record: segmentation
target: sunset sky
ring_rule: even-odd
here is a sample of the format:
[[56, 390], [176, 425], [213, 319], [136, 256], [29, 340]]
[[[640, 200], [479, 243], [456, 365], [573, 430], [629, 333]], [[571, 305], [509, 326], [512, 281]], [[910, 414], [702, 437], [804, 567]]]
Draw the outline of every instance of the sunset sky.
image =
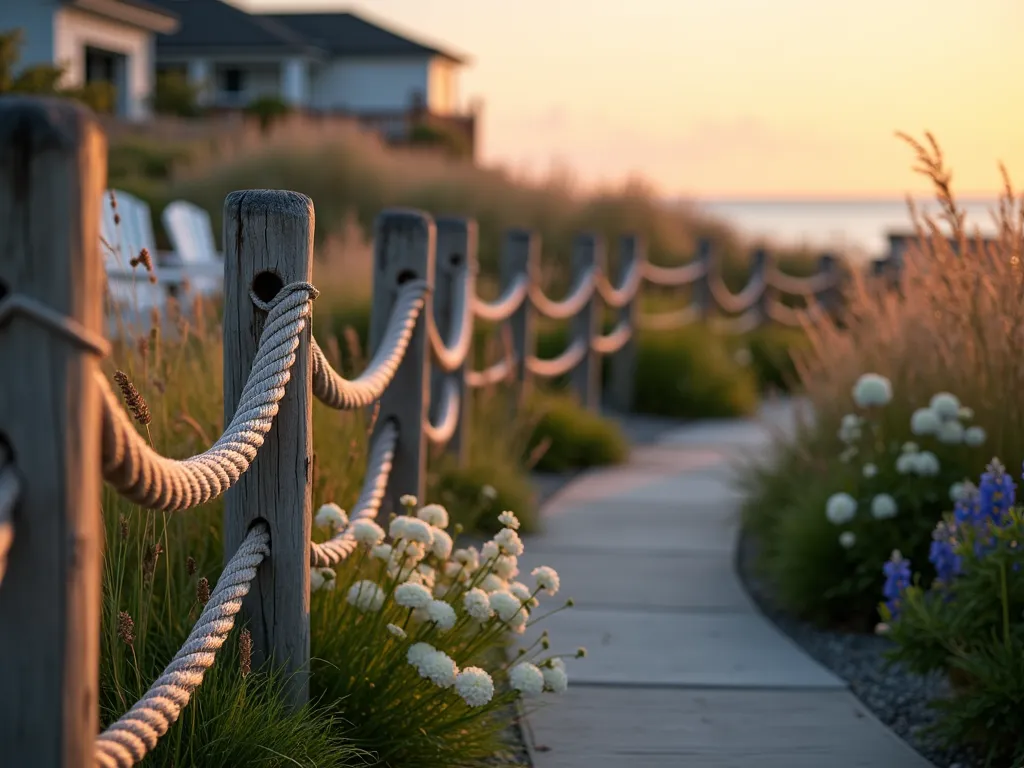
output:
[[936, 133], [954, 170], [954, 185], [963, 194], [986, 194], [998, 186], [997, 163], [1001, 159], [1024, 187], [1024, 0], [864, 0], [837, 3], [818, 0], [365, 0], [356, 2], [252, 0], [237, 3], [252, 8], [350, 9], [473, 57], [460, 83], [462, 98], [483, 97], [482, 159], [539, 175], [555, 166], [570, 167], [582, 183], [621, 180], [631, 175], [645, 177], [665, 194], [732, 198], [897, 195], [923, 187], [910, 171], [911, 153], [893, 134], [900, 129], [919, 137], [926, 128]]

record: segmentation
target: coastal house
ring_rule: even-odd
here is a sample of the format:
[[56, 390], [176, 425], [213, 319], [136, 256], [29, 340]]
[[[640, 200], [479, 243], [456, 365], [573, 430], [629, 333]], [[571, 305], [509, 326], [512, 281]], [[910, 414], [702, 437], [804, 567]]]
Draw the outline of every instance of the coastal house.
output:
[[464, 56], [390, 29], [379, 23], [350, 12], [282, 13], [251, 13], [221, 0], [152, 0], [181, 19], [176, 33], [158, 37], [156, 47], [158, 69], [179, 72], [198, 88], [202, 105], [217, 110], [238, 110], [261, 98], [274, 98], [306, 112], [349, 115], [395, 141], [407, 136], [414, 121], [431, 120], [463, 133], [473, 144], [476, 109], [463, 109], [458, 86], [459, 72], [467, 62]]
[[66, 67], [61, 85], [72, 88], [95, 82], [107, 82], [113, 85], [117, 96], [115, 111], [119, 116], [132, 120], [143, 120], [150, 112], [149, 101], [154, 85], [154, 62], [155, 34], [172, 34], [178, 29], [178, 21], [172, 10], [147, 0], [0, 0], [0, 30], [20, 29], [24, 36], [19, 66], [50, 65]]

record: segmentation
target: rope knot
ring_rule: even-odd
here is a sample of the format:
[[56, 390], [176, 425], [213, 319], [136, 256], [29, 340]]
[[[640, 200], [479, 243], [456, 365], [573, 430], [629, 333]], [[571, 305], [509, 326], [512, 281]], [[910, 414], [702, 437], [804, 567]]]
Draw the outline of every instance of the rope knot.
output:
[[280, 305], [289, 297], [294, 294], [302, 292], [306, 293], [309, 301], [314, 301], [320, 294], [317, 288], [311, 283], [303, 281], [290, 283], [282, 287], [270, 301], [264, 301], [258, 297], [252, 289], [250, 289], [250, 297], [254, 305], [258, 308], [268, 312]]

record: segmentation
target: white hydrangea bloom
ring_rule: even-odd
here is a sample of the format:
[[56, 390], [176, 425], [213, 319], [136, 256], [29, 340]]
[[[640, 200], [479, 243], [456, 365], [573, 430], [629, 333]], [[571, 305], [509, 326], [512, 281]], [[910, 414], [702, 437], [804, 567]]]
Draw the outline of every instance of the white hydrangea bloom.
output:
[[851, 521], [855, 516], [857, 508], [857, 501], [849, 494], [844, 492], [840, 492], [829, 497], [826, 504], [826, 516], [829, 521], [835, 525], [843, 525]]
[[912, 434], [920, 436], [933, 435], [937, 433], [942, 423], [940, 416], [932, 408], [918, 408], [912, 415], [910, 425]]
[[567, 674], [563, 665], [543, 668], [542, 673], [546, 689], [556, 694], [562, 694], [567, 690], [568, 684]]
[[440, 631], [447, 631], [454, 627], [456, 620], [456, 614], [451, 605], [441, 600], [433, 600], [428, 604], [427, 609], [430, 621], [434, 622]]
[[482, 622], [486, 621], [492, 617], [494, 612], [490, 604], [489, 595], [481, 589], [477, 588], [473, 588], [463, 595], [463, 604], [468, 615], [475, 620]]
[[431, 552], [439, 559], [443, 561], [448, 559], [452, 552], [453, 542], [449, 534], [445, 531], [437, 528], [433, 532], [433, 540], [431, 546]]
[[960, 422], [955, 420], [943, 421], [939, 429], [937, 435], [939, 442], [950, 445], [955, 445], [963, 442], [965, 430]]
[[433, 598], [429, 589], [421, 584], [411, 583], [407, 582], [396, 587], [394, 594], [395, 601], [398, 605], [409, 608], [423, 608], [427, 606]]
[[856, 542], [856, 535], [851, 531], [843, 531], [839, 537], [839, 542], [842, 547], [846, 549], [852, 548]]
[[951, 501], [956, 502], [966, 499], [967, 495], [967, 488], [965, 483], [961, 482], [956, 482], [951, 485], [949, 491], [949, 496]]
[[853, 389], [853, 399], [858, 406], [864, 408], [875, 406], [884, 406], [892, 400], [892, 385], [888, 379], [876, 373], [866, 373], [859, 378]]
[[392, 539], [396, 541], [405, 538], [405, 531], [407, 522], [410, 518], [406, 515], [396, 515], [391, 521], [389, 525], [388, 533]]
[[336, 586], [337, 580], [333, 578], [334, 572], [327, 569], [323, 569], [330, 573], [332, 577], [328, 578], [325, 575], [325, 580], [321, 589], [325, 591], [333, 591]]
[[430, 546], [433, 540], [433, 532], [431, 526], [419, 518], [407, 516], [400, 516], [391, 521], [389, 532], [393, 540], [403, 539], [421, 543], [425, 546]]
[[385, 537], [385, 532], [377, 523], [372, 520], [363, 518], [352, 523], [349, 529], [354, 539], [359, 543], [367, 546], [372, 547], [382, 542]]
[[433, 568], [424, 564], [419, 564], [409, 574], [407, 581], [411, 583], [421, 584], [431, 590], [436, 582], [436, 574]]
[[522, 605], [521, 600], [511, 593], [506, 591], [499, 591], [489, 595], [490, 606], [501, 620], [507, 623], [514, 632], [526, 624], [528, 613]]
[[388, 623], [386, 628], [389, 633], [394, 636], [400, 639], [404, 639], [407, 638], [407, 634], [404, 629], [394, 624]]
[[511, 555], [502, 555], [498, 557], [493, 566], [493, 572], [503, 579], [510, 580], [516, 577], [519, 573], [517, 556]]
[[941, 419], [954, 419], [958, 418], [961, 406], [957, 397], [951, 393], [945, 392], [941, 392], [936, 394], [931, 398], [930, 407]]
[[877, 494], [872, 500], [871, 507], [871, 514], [877, 520], [881, 520], [890, 519], [896, 516], [898, 512], [898, 507], [896, 501], [890, 494]]
[[896, 459], [896, 469], [899, 474], [904, 475], [915, 473], [917, 468], [917, 453], [903, 453]]
[[480, 554], [475, 547], [468, 547], [455, 550], [452, 556], [455, 561], [468, 566], [469, 570], [474, 570], [478, 568], [480, 563]]
[[409, 647], [407, 654], [407, 660], [410, 665], [418, 668], [424, 659], [430, 654], [436, 652], [436, 649], [430, 644], [423, 642], [418, 642]]
[[386, 543], [382, 543], [373, 547], [371, 551], [372, 557], [383, 561], [387, 561], [391, 558], [393, 550], [392, 545]]
[[310, 588], [311, 592], [316, 592], [323, 588], [326, 580], [320, 569], [316, 568], [312, 568], [310, 571]]
[[316, 513], [314, 520], [317, 527], [327, 531], [334, 532], [342, 530], [348, 526], [348, 518], [344, 510], [337, 503], [330, 502], [322, 505]]
[[498, 517], [498, 521], [504, 526], [514, 530], [518, 530], [520, 526], [520, 522], [515, 514], [511, 511], [505, 509]]
[[447, 561], [443, 567], [443, 572], [446, 577], [454, 579], [456, 578], [460, 578], [465, 571], [468, 570], [463, 564], [455, 561]]
[[536, 665], [526, 662], [522, 662], [512, 667], [509, 671], [509, 683], [516, 690], [527, 696], [536, 696], [542, 692], [545, 684], [543, 673]]
[[488, 592], [502, 591], [507, 589], [507, 582], [495, 574], [494, 573], [490, 573], [481, 581], [479, 586], [485, 591]]
[[913, 471], [919, 475], [929, 477], [938, 475], [940, 471], [941, 467], [938, 457], [933, 453], [929, 451], [924, 451], [913, 455]]
[[448, 688], [455, 684], [458, 668], [454, 661], [442, 651], [436, 650], [426, 654], [417, 666], [419, 672], [421, 676], [430, 680], [439, 687]]
[[838, 434], [839, 439], [844, 443], [849, 444], [856, 442], [862, 435], [862, 418], [855, 414], [846, 414], [841, 421], [841, 425]]
[[421, 542], [408, 539], [401, 539], [393, 546], [392, 555], [392, 562], [397, 563], [415, 564], [421, 561], [426, 555], [426, 546]]
[[494, 536], [494, 541], [500, 548], [503, 553], [511, 554], [517, 556], [521, 555], [524, 550], [524, 546], [517, 532], [510, 528], [505, 528]]
[[530, 608], [534, 608], [538, 606], [539, 602], [533, 594], [530, 588], [521, 582], [515, 581], [508, 584], [508, 591], [518, 598], [523, 604]]
[[558, 591], [560, 587], [560, 579], [558, 573], [552, 567], [542, 566], [533, 570], [531, 574], [535, 579], [538, 587], [545, 591], [549, 595], [554, 596]]
[[405, 494], [400, 497], [399, 502], [403, 507], [410, 508], [415, 507], [418, 503], [418, 498], [414, 495], [409, 494]]
[[480, 556], [482, 562], [487, 562], [497, 557], [500, 552], [499, 544], [492, 540], [487, 542], [481, 547]]
[[862, 473], [864, 477], [869, 479], [874, 477], [878, 474], [878, 469], [876, 465], [872, 463], [866, 463], [862, 469]]
[[427, 607], [415, 608], [411, 613], [411, 618], [418, 623], [425, 623], [430, 621], [430, 615]]
[[449, 524], [449, 514], [445, 507], [438, 504], [430, 504], [421, 508], [417, 513], [417, 518], [438, 529], [446, 529]]
[[979, 426], [971, 426], [965, 430], [963, 437], [963, 443], [970, 447], [979, 447], [985, 443], [987, 436], [985, 430]]
[[481, 495], [486, 499], [490, 501], [494, 501], [497, 497], [497, 491], [492, 485], [486, 484], [481, 487]]
[[357, 582], [350, 587], [347, 597], [347, 602], [361, 611], [377, 612], [382, 608], [385, 598], [385, 594], [376, 583], [368, 580], [363, 580]]
[[458, 674], [455, 680], [455, 690], [470, 707], [484, 706], [492, 700], [494, 692], [494, 685], [491, 676], [483, 669], [476, 667], [467, 667]]

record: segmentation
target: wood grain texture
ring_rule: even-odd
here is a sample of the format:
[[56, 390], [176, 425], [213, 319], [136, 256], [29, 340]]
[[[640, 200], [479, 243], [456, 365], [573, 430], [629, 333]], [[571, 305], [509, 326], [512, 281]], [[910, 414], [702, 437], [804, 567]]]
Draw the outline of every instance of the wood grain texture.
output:
[[[295, 362], [276, 419], [250, 469], [225, 496], [224, 525], [225, 561], [232, 556], [254, 522], [264, 520], [271, 530], [270, 556], [263, 563], [242, 608], [242, 619], [253, 635], [253, 666], [272, 660], [287, 676], [289, 703], [296, 708], [308, 701], [309, 647], [309, 578], [311, 515], [312, 461], [310, 324], [301, 334]], [[314, 219], [313, 203], [304, 195], [287, 191], [249, 190], [229, 194], [224, 210], [225, 277], [224, 352], [224, 384], [225, 424], [232, 418], [251, 368], [268, 313], [255, 307], [249, 293], [255, 283], [263, 301], [271, 298], [275, 275], [279, 286], [311, 280]]]
[[[539, 279], [540, 267], [541, 239], [537, 233], [524, 229], [511, 229], [506, 233], [503, 243], [499, 268], [500, 287], [503, 292], [525, 273], [531, 281]], [[528, 297], [508, 320], [514, 359], [514, 379], [517, 385], [519, 403], [520, 407], [531, 390], [532, 384], [526, 360], [536, 352], [536, 312]]]
[[[617, 322], [627, 322], [632, 330], [632, 335], [622, 348], [610, 357], [610, 397], [614, 408], [621, 413], [629, 413], [633, 411], [636, 373], [640, 288], [627, 303], [618, 310]], [[638, 268], [646, 258], [646, 242], [638, 235], [626, 235], [620, 238], [619, 247], [619, 262], [617, 284], [622, 285], [634, 266]]]
[[[21, 315], [0, 328], [0, 431], [11, 447], [24, 489], [14, 519], [14, 537], [6, 575], [0, 589], [0, 739], [2, 764], [16, 766], [93, 766], [92, 744], [98, 729], [98, 681], [102, 547], [99, 391], [95, 384], [98, 359], [71, 341]], [[100, 201], [106, 182], [106, 141], [92, 113], [70, 101], [6, 97], [0, 101], [0, 293], [27, 295], [97, 334], [102, 333], [103, 271], [99, 250]]]
[[[569, 373], [571, 385], [582, 407], [595, 412], [600, 409], [601, 357], [592, 349], [591, 342], [601, 331], [600, 299], [596, 289], [583, 308], [570, 322], [570, 340], [581, 339], [585, 344], [585, 352], [581, 360]], [[580, 276], [593, 267], [603, 268], [605, 261], [605, 247], [603, 239], [597, 235], [586, 233], [575, 236], [573, 243], [571, 262], [575, 285]]]
[[[379, 401], [379, 410], [371, 439], [375, 439], [378, 432], [389, 419], [398, 425], [398, 438], [390, 477], [381, 507], [382, 516], [400, 511], [399, 498], [409, 493], [424, 503], [426, 483], [426, 438], [423, 426], [429, 400], [430, 363], [425, 321], [432, 311], [432, 297], [428, 291], [423, 309], [403, 359], [392, 382]], [[433, 287], [436, 232], [434, 221], [427, 213], [409, 209], [392, 209], [380, 213], [375, 225], [373, 296], [369, 334], [369, 353], [371, 357], [379, 347], [401, 285], [409, 281], [426, 279]]]

